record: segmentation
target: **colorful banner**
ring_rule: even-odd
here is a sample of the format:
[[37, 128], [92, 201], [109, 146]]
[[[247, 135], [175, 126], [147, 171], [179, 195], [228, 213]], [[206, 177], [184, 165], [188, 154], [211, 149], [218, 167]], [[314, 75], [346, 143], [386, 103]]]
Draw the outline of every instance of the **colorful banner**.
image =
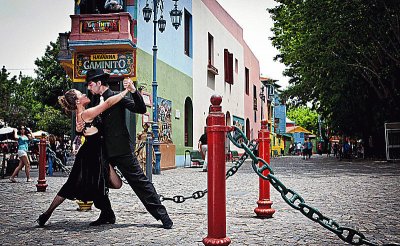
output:
[[238, 127], [239, 128], [244, 132], [245, 132], [245, 127], [244, 129], [245, 124], [244, 119], [233, 115], [233, 125]]
[[82, 33], [95, 33], [114, 32], [119, 32], [119, 20], [95, 20], [91, 21], [85, 20], [80, 22], [81, 26]]
[[157, 98], [158, 112], [159, 135], [159, 141], [162, 143], [172, 143], [172, 130], [171, 117], [172, 105], [172, 101], [159, 97]]

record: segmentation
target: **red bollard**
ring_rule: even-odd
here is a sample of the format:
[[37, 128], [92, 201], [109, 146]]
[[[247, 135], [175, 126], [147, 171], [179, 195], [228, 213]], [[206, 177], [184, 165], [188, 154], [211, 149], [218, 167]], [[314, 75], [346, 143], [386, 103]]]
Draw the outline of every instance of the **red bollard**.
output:
[[[260, 177], [259, 180], [259, 200], [257, 201], [258, 207], [253, 210], [257, 215], [257, 217], [262, 218], [271, 218], [275, 211], [275, 210], [271, 208], [272, 203], [273, 203], [270, 199], [270, 184], [268, 180], [265, 180]], [[259, 146], [258, 151], [259, 149], [259, 157], [266, 161], [270, 165], [270, 141], [269, 132], [267, 128], [268, 120], [262, 120], [261, 125], [261, 129], [258, 134]], [[270, 173], [268, 169], [263, 171], [263, 175], [266, 176]], [[264, 164], [261, 162], [259, 162], [259, 168]]]
[[37, 190], [39, 192], [45, 192], [48, 185], [46, 183], [46, 138], [43, 136], [40, 141], [39, 146], [39, 173], [38, 184], [36, 184]]
[[212, 105], [209, 110], [209, 114], [207, 118], [207, 132], [208, 154], [208, 194], [207, 198], [208, 204], [208, 236], [202, 240], [204, 245], [229, 245], [231, 241], [230, 238], [226, 237], [226, 177], [225, 154], [225, 146], [224, 146], [226, 135], [228, 128], [225, 124], [225, 116], [220, 105], [222, 101], [222, 96], [213, 95], [210, 100]]

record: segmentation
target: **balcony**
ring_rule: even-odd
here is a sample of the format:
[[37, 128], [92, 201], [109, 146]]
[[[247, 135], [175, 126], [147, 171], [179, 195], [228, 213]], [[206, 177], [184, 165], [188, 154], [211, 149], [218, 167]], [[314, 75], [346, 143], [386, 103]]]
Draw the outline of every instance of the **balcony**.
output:
[[78, 51], [92, 50], [93, 48], [108, 49], [120, 49], [133, 50], [136, 46], [136, 37], [134, 37], [134, 28], [136, 24], [136, 20], [133, 20], [130, 14], [126, 12], [121, 13], [103, 14], [95, 14], [73, 15], [70, 16], [72, 21], [72, 29], [69, 38], [69, 46]]
[[211, 64], [208, 64], [207, 67], [208, 72], [212, 73], [214, 75], [218, 75], [218, 69]]

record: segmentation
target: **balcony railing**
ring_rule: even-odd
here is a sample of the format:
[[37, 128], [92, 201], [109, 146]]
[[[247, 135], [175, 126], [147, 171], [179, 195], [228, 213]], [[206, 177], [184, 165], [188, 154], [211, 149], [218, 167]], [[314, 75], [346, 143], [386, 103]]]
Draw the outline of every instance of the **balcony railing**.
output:
[[126, 12], [120, 13], [100, 14], [71, 15], [72, 23], [72, 29], [69, 38], [70, 43], [77, 43], [77, 46], [80, 46], [78, 44], [86, 41], [91, 42], [96, 46], [96, 42], [113, 41], [120, 42], [122, 41], [130, 43], [136, 44], [136, 37], [134, 37], [134, 28], [136, 24], [136, 20], [132, 20], [132, 18], [130, 14]]

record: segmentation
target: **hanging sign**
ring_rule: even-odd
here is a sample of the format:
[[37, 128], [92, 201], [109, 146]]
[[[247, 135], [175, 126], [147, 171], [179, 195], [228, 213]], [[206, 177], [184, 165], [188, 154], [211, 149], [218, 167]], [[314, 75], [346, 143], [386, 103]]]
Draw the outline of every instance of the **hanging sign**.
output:
[[95, 33], [114, 32], [119, 32], [119, 20], [84, 20], [80, 22], [81, 26], [82, 33]]
[[92, 53], [75, 53], [75, 78], [85, 78], [86, 74], [89, 69], [104, 69], [108, 70], [111, 76], [123, 76], [136, 77], [136, 50], [132, 51], [122, 52]]

